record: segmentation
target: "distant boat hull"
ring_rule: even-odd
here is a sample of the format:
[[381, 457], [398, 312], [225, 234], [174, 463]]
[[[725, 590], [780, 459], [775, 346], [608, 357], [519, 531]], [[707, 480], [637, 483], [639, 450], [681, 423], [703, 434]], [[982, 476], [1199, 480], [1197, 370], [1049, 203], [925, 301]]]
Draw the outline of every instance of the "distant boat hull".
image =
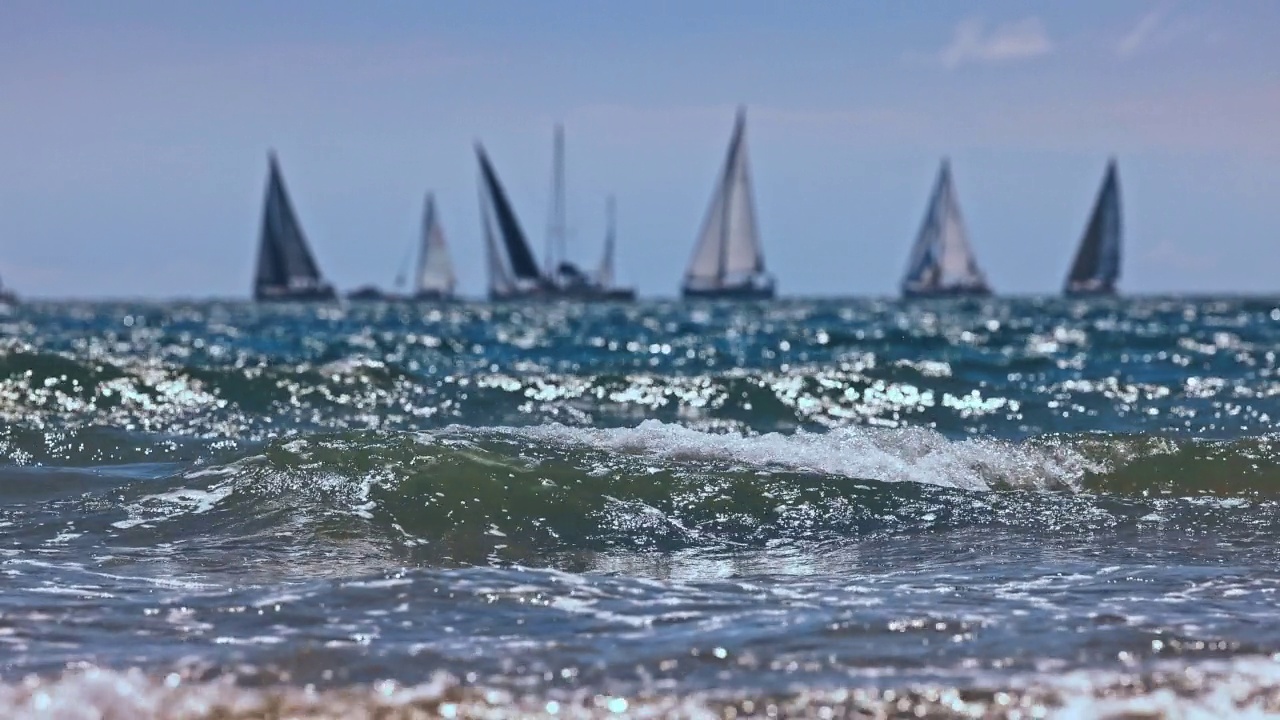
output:
[[386, 292], [372, 286], [357, 289], [347, 294], [347, 300], [357, 302], [410, 303], [431, 303], [450, 302], [455, 299], [453, 295], [438, 291], [421, 291], [412, 295]]
[[505, 292], [491, 292], [489, 298], [494, 302], [530, 301], [551, 302], [563, 301], [574, 302], [630, 302], [636, 300], [636, 291], [630, 288], [589, 288], [571, 288], [561, 289], [535, 288]]
[[977, 288], [947, 288], [925, 289], [912, 289], [904, 288], [901, 295], [905, 299], [932, 299], [955, 298], [983, 298], [993, 296], [992, 289], [985, 287]]
[[1119, 296], [1115, 287], [1096, 287], [1092, 288], [1080, 287], [1067, 287], [1064, 291], [1064, 297], [1077, 299], [1084, 298], [1110, 298]]
[[296, 288], [262, 287], [255, 289], [254, 299], [259, 302], [332, 302], [338, 300], [338, 293], [330, 286], [325, 285], [311, 288]]
[[682, 294], [685, 299], [702, 299], [747, 301], [756, 300], [770, 300], [776, 297], [776, 288], [772, 285], [749, 285], [715, 288], [683, 288]]

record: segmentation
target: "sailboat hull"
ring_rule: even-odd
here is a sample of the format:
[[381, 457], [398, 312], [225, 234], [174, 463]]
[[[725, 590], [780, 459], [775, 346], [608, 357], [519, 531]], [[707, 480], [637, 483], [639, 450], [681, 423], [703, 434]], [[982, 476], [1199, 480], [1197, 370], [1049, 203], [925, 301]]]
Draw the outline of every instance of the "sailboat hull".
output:
[[560, 301], [575, 302], [628, 302], [636, 300], [636, 291], [630, 288], [612, 288], [583, 287], [579, 288], [536, 288], [506, 292], [491, 292], [489, 297], [492, 302], [530, 301], [537, 302], [556, 302]]
[[744, 285], [742, 286], [715, 288], [683, 288], [682, 294], [685, 299], [703, 299], [749, 301], [754, 300], [771, 300], [776, 296], [776, 289], [771, 285], [766, 286]]
[[1068, 298], [1110, 298], [1119, 296], [1117, 290], [1113, 287], [1094, 287], [1090, 288], [1072, 287], [1068, 287], [1064, 289], [1064, 296]]
[[301, 289], [295, 289], [276, 287], [263, 287], [255, 289], [254, 299], [259, 302], [330, 302], [338, 300], [338, 295], [331, 286], [326, 285], [318, 287]]
[[925, 289], [902, 289], [902, 295], [903, 299], [932, 299], [955, 298], [978, 298], [991, 297], [993, 294], [990, 288], [980, 287], [976, 288], [947, 288]]

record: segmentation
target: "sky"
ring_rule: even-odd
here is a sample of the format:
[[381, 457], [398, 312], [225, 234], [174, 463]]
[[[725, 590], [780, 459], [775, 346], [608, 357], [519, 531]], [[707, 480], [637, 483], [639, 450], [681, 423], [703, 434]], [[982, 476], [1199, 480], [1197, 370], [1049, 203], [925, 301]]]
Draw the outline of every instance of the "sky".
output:
[[1123, 291], [1280, 293], [1280, 6], [1272, 0], [901, 3], [785, 3], [768, 0], [652, 0], [630, 3], [567, 0], [462, 2], [295, 0], [174, 3], [167, 0], [5, 0], [0, 3], [0, 279], [26, 297], [246, 297], [250, 291], [270, 148], [275, 149], [301, 222], [324, 274], [340, 288], [392, 283], [418, 236], [424, 194], [433, 191], [465, 295], [485, 293], [474, 142], [483, 142], [537, 251], [548, 226], [553, 125], [565, 124], [570, 254], [589, 267], [599, 261], [607, 195], [618, 197], [618, 276], [647, 296], [675, 296], [707, 207], [739, 105], [747, 107], [747, 139], [764, 253], [783, 295], [894, 295], [941, 159], [949, 156], [973, 248], [997, 293], [1054, 293], [1060, 288], [1110, 156], [1118, 158], [1126, 234]]

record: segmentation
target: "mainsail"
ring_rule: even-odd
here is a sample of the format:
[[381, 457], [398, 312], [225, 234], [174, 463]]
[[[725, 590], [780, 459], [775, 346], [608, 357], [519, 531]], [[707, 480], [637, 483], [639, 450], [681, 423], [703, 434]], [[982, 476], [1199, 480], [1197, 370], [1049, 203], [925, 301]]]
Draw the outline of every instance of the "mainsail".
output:
[[309, 248], [286, 191], [275, 153], [269, 155], [269, 173], [260, 238], [260, 245], [254, 289], [255, 299], [320, 299], [334, 297], [333, 288], [324, 282]]
[[505, 295], [517, 290], [540, 287], [546, 284], [508, 200], [482, 147], [477, 144], [476, 149], [481, 168], [481, 208], [486, 237], [489, 249], [490, 291], [493, 295]]
[[1065, 285], [1065, 293], [1070, 294], [1113, 294], [1120, 274], [1122, 230], [1121, 203], [1117, 168], [1113, 158], [1109, 163], [1091, 215]]
[[616, 233], [616, 210], [614, 198], [610, 197], [607, 202], [607, 225], [603, 257], [595, 275], [594, 282], [601, 288], [607, 289], [613, 287], [615, 280], [615, 255]]
[[426, 199], [423, 224], [422, 246], [418, 266], [415, 291], [417, 295], [451, 296], [455, 290], [456, 279], [443, 232], [438, 219], [433, 196], [429, 193]]
[[686, 293], [709, 294], [768, 283], [756, 219], [745, 139], [745, 110], [739, 109], [722, 175], [712, 197], [695, 250], [685, 275], [684, 288]]
[[948, 161], [944, 159], [923, 223], [911, 252], [906, 274], [902, 282], [902, 292], [906, 295], [949, 295], [988, 294], [990, 290], [972, 252], [954, 188]]

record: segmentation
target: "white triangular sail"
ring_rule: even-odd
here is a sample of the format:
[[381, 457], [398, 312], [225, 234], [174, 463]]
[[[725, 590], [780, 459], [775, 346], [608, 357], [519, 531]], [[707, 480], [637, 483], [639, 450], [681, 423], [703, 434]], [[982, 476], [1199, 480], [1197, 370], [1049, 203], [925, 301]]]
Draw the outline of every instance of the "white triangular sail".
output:
[[987, 292], [988, 288], [985, 278], [978, 266], [970, 245], [955, 191], [948, 162], [944, 160], [920, 230], [912, 250], [902, 288], [905, 293], [930, 293]]
[[424, 212], [422, 245], [417, 272], [415, 289], [418, 294], [429, 294], [452, 295], [456, 285], [456, 279], [443, 232], [437, 215], [433, 196], [428, 193]]
[[721, 179], [712, 197], [694, 253], [685, 276], [685, 289], [716, 289], [751, 284], [765, 271], [753, 197], [745, 138], [745, 114], [740, 109]]

